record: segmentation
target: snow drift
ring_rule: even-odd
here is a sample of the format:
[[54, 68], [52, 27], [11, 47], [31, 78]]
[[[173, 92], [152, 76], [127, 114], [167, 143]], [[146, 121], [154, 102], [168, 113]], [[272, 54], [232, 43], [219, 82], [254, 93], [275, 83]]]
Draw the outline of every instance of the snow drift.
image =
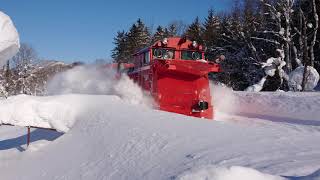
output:
[[[48, 143], [35, 151], [31, 148], [21, 154], [16, 148], [0, 151], [0, 171], [2, 179], [93, 179], [177, 179], [188, 174], [199, 178], [206, 177], [206, 174], [223, 178], [234, 177], [264, 177], [269, 179], [273, 177], [265, 174], [273, 174], [276, 180], [279, 175], [295, 177], [310, 175], [319, 169], [320, 145], [318, 141], [320, 137], [320, 125], [308, 125], [296, 123], [263, 123], [264, 119], [240, 117], [236, 117], [238, 121], [208, 121], [196, 118], [144, 108], [140, 106], [130, 105], [117, 96], [107, 95], [80, 95], [70, 94], [47, 97], [18, 96], [13, 99], [3, 100], [1, 106], [1, 118], [13, 117], [17, 114], [22, 115], [18, 118], [34, 120], [41, 117], [48, 120], [59, 118], [68, 125], [72, 119], [76, 120], [70, 130], [64, 135], [52, 142]], [[316, 108], [316, 100], [303, 93], [298, 95], [312, 108]], [[300, 108], [284, 98], [282, 103], [293, 109]], [[260, 173], [252, 169], [240, 168], [219, 168], [239, 166], [257, 169]], [[245, 94], [237, 94], [244, 99], [253, 99]], [[314, 117], [320, 117], [320, 111], [314, 111]], [[11, 142], [17, 141], [22, 138], [12, 137]], [[19, 106], [20, 102], [25, 102], [26, 106]], [[272, 99], [273, 94], [266, 94], [270, 97], [265, 99]], [[3, 109], [9, 105], [16, 108]], [[2, 153], [3, 151], [16, 152], [18, 153]], [[250, 119], [250, 123], [246, 123], [246, 119]], [[33, 113], [27, 113], [33, 108]], [[209, 167], [216, 166], [217, 170]], [[0, 140], [1, 147], [4, 140]], [[251, 108], [252, 113], [256, 110]], [[25, 142], [25, 137], [21, 141]], [[57, 117], [52, 116], [54, 113]]]
[[0, 11], [0, 67], [1, 67], [5, 64], [7, 60], [14, 56], [18, 51], [20, 46], [18, 33], [9, 16]]
[[211, 84], [211, 92], [213, 96], [212, 102], [214, 106], [215, 112], [216, 120], [226, 119], [225, 115], [234, 115], [238, 115], [242, 116], [272, 119], [274, 121], [278, 120], [283, 122], [286, 121], [292, 121], [290, 122], [298, 121], [301, 123], [310, 123], [315, 122], [315, 125], [319, 123], [314, 121], [320, 121], [320, 114], [317, 112], [320, 112], [320, 97], [318, 92], [249, 92], [233, 91], [232, 89], [225, 86]]
[[[302, 90], [302, 87], [301, 87], [303, 80], [304, 68], [305, 70], [304, 66], [300, 66], [290, 73], [289, 78], [289, 86], [291, 89], [292, 90], [298, 91]], [[317, 85], [319, 81], [319, 74], [316, 69], [310, 66], [307, 67], [306, 78], [305, 90], [308, 91], [312, 91]]]
[[241, 115], [245, 115], [249, 117], [266, 118], [274, 121], [278, 120], [279, 121], [286, 122], [287, 120], [288, 123], [298, 121], [296, 122], [302, 123], [319, 124], [320, 118], [320, 98], [319, 93], [315, 92], [304, 93], [300, 92], [270, 92], [256, 93], [234, 92], [235, 103], [232, 105], [236, 107], [234, 114]]
[[[38, 97], [23, 95], [16, 96], [12, 96], [7, 99], [0, 100], [0, 124], [10, 124], [20, 126], [32, 126], [46, 128], [52, 128], [62, 132], [66, 132], [73, 126], [77, 119], [83, 115], [88, 104], [91, 99], [87, 96], [79, 96], [75, 95], [63, 96], [58, 96]], [[120, 99], [115, 96], [111, 98]]]
[[267, 174], [262, 173], [256, 170], [244, 167], [237, 166], [233, 166], [229, 168], [225, 168], [212, 166], [205, 166], [207, 167], [198, 168], [196, 169], [185, 173], [176, 179], [183, 180], [285, 180], [285, 178], [279, 176], [275, 176]]

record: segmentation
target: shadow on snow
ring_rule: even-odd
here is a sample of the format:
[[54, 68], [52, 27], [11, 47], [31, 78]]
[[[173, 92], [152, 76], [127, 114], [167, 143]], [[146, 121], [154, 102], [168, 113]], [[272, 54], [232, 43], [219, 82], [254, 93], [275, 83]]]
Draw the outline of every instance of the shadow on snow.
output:
[[[42, 140], [52, 141], [63, 135], [63, 133], [50, 130], [40, 129], [34, 129], [30, 134], [30, 144], [37, 141]], [[28, 144], [27, 143], [27, 132], [26, 130], [26, 134], [15, 138], [3, 140], [0, 141], [0, 151], [2, 150], [6, 150], [10, 149], [15, 148], [22, 152], [23, 151], [27, 150], [21, 146]]]

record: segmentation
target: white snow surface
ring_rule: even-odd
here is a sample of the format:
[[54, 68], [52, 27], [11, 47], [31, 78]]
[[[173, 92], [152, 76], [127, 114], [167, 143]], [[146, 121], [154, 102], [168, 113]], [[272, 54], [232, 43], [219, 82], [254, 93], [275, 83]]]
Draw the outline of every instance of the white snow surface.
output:
[[263, 86], [267, 78], [267, 76], [264, 77], [256, 84], [250, 86], [245, 89], [245, 91], [250, 92], [260, 92], [263, 88]]
[[25, 143], [25, 136], [26, 130], [16, 127], [0, 126], [0, 167], [1, 179], [125, 179], [211, 179], [216, 180], [253, 179], [270, 180], [285, 179], [299, 180], [320, 178], [320, 142], [320, 98], [319, 93], [284, 93], [280, 92], [264, 93], [234, 92], [227, 88], [215, 87], [214, 92], [214, 104], [217, 111], [216, 120], [211, 121], [155, 110], [138, 105], [129, 103], [118, 95], [91, 95], [77, 94], [57, 95], [45, 97], [34, 97], [22, 95], [0, 101], [0, 119], [4, 122], [10, 120], [16, 123], [40, 123], [44, 126], [49, 126], [67, 132], [61, 136], [50, 132], [45, 133], [34, 128], [31, 133], [32, 143], [26, 150]]
[[2, 67], [6, 62], [8, 60], [16, 54], [20, 48], [19, 37], [18, 33], [14, 25], [9, 16], [0, 11], [0, 67]]
[[209, 166], [205, 167], [199, 168], [193, 172], [188, 172], [182, 175], [177, 179], [182, 180], [205, 180], [209, 179], [216, 180], [239, 180], [237, 179], [246, 180], [285, 180], [285, 178], [277, 176], [273, 176], [268, 174], [264, 174], [260, 172], [253, 169], [237, 166], [233, 166], [229, 168], [224, 168], [212, 166]]

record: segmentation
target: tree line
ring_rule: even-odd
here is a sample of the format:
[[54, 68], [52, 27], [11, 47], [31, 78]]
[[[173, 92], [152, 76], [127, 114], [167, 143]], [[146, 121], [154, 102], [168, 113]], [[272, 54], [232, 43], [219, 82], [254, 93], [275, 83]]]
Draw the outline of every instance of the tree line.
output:
[[[262, 77], [267, 77], [262, 90], [270, 91], [279, 90], [290, 90], [287, 84], [289, 74], [296, 68], [300, 66], [310, 66], [315, 67], [319, 72], [320, 68], [320, 40], [318, 28], [319, 26], [320, 0], [235, 0], [231, 10], [223, 12], [217, 12], [213, 9], [209, 9], [206, 17], [201, 21], [199, 17], [195, 17], [194, 21], [188, 25], [176, 21], [170, 24], [166, 27], [158, 26], [154, 32], [139, 19], [130, 27], [128, 31], [119, 31], [114, 39], [114, 43], [115, 47], [112, 51], [112, 57], [115, 62], [131, 62], [134, 52], [153, 43], [165, 37], [180, 36], [184, 36], [191, 40], [194, 40], [206, 46], [206, 58], [210, 60], [219, 55], [223, 54], [227, 58], [221, 64], [224, 72], [216, 74], [211, 74], [211, 78], [227, 85], [236, 90], [243, 90], [249, 86], [260, 81]], [[266, 76], [265, 63], [269, 58], [277, 58], [281, 60], [273, 61], [270, 66], [274, 66], [276, 70], [273, 76]], [[306, 80], [307, 76], [303, 78]]]
[[64, 71], [71, 68], [78, 63], [74, 63], [69, 65], [61, 62], [40, 60], [37, 55], [36, 50], [30, 45], [26, 43], [22, 43], [18, 52], [13, 58], [7, 61], [6, 65], [0, 68], [0, 97], [6, 97], [14, 95], [22, 94], [33, 95], [46, 95], [46, 85], [49, 79], [53, 77], [56, 73]]

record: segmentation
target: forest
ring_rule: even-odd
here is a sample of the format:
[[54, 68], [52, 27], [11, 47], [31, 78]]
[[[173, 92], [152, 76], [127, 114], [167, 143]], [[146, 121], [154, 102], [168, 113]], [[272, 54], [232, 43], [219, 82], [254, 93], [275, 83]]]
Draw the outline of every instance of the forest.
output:
[[[253, 85], [258, 83], [263, 84], [261, 91], [291, 90], [296, 91], [307, 91], [306, 84], [307, 79], [313, 74], [311, 72], [316, 70], [320, 73], [320, 48], [318, 27], [319, 23], [320, 4], [319, 0], [235, 0], [230, 10], [223, 12], [218, 12], [213, 9], [208, 9], [207, 17], [195, 17], [191, 24], [186, 24], [182, 21], [174, 20], [166, 26], [157, 26], [155, 30], [145, 25], [142, 19], [138, 19], [128, 30], [122, 30], [118, 31], [114, 39], [115, 48], [111, 51], [114, 62], [131, 62], [132, 58], [132, 54], [136, 51], [166, 37], [172, 37], [176, 36], [185, 37], [206, 46], [205, 55], [207, 60], [215, 59], [216, 56], [224, 55], [226, 58], [221, 64], [223, 72], [216, 74], [210, 74], [210, 78], [214, 81], [222, 83], [236, 90], [244, 90]], [[304, 69], [302, 84], [295, 88], [290, 87], [289, 79], [291, 71]]]

